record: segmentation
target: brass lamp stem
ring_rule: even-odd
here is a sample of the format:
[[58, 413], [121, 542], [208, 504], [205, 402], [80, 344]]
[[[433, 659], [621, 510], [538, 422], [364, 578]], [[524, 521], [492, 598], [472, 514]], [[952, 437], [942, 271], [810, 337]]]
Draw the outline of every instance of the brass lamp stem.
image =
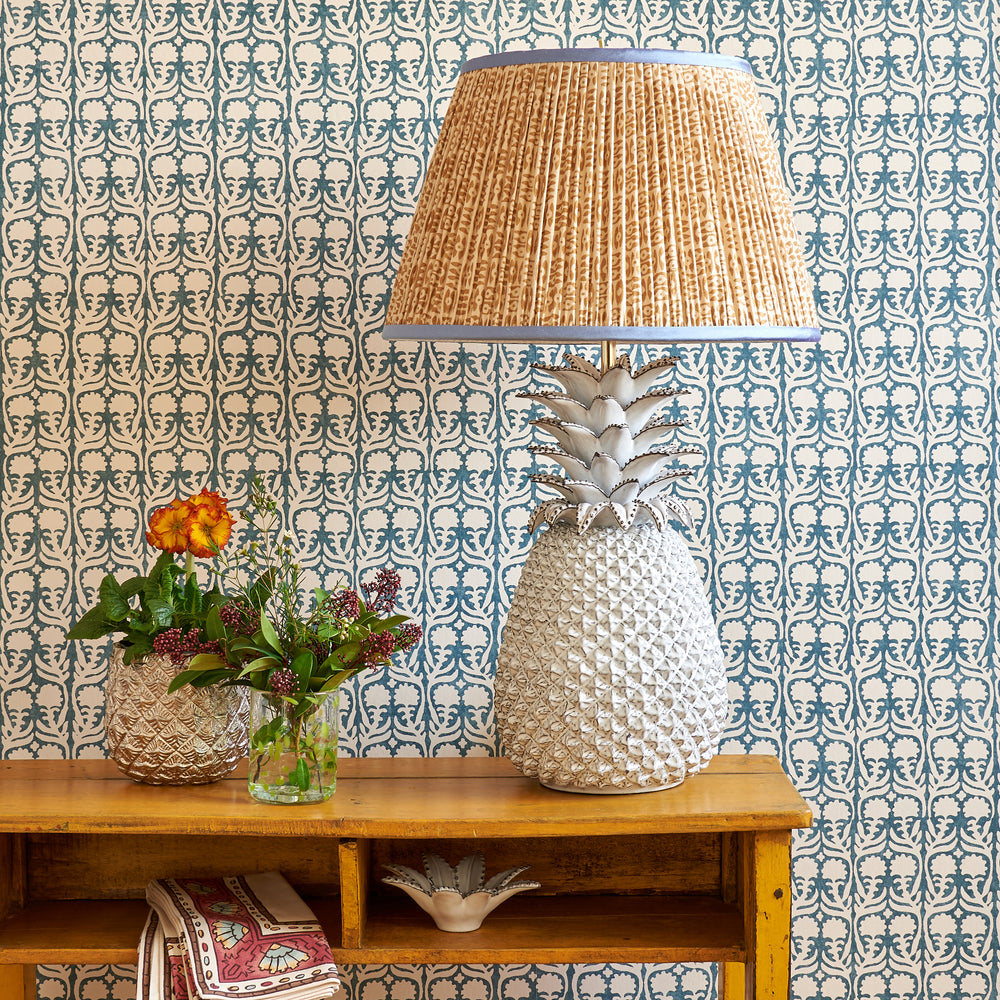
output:
[[614, 365], [617, 359], [617, 345], [615, 341], [611, 340], [603, 340], [601, 347], [601, 357], [602, 373], [610, 370]]

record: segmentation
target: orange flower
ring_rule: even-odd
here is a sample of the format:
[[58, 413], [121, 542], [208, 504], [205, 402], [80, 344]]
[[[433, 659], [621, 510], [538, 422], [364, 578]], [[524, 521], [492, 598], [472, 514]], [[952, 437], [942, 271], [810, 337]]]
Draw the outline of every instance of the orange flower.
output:
[[227, 510], [228, 500], [215, 491], [209, 491], [205, 486], [200, 493], [195, 495], [190, 496], [186, 502], [196, 508], [210, 507], [224, 515]]
[[147, 541], [156, 548], [173, 553], [183, 553], [188, 549], [189, 535], [188, 523], [194, 514], [194, 507], [188, 502], [174, 500], [170, 506], [154, 510], [150, 516], [149, 529], [146, 533]]
[[209, 491], [205, 487], [200, 494], [190, 497], [188, 502], [193, 509], [187, 525], [189, 541], [187, 548], [196, 558], [212, 558], [224, 547], [230, 537], [234, 519], [227, 511], [227, 499], [216, 492]]
[[186, 500], [174, 499], [169, 506], [154, 511], [150, 517], [149, 530], [146, 534], [147, 541], [156, 548], [179, 554], [187, 552], [198, 558], [213, 558], [224, 547], [230, 536], [234, 519], [227, 511], [228, 500], [215, 491], [209, 491], [206, 486], [199, 494], [192, 495]]

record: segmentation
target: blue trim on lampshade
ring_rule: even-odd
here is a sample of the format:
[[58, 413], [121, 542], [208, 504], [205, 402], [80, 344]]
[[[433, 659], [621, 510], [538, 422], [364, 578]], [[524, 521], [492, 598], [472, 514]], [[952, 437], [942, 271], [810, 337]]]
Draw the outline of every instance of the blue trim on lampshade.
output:
[[624, 343], [801, 342], [817, 342], [820, 338], [820, 329], [811, 327], [781, 326], [696, 326], [684, 327], [564, 326], [495, 326], [412, 324], [395, 324], [384, 327], [383, 336], [390, 340], [407, 340], [453, 342], [570, 344], [577, 343], [595, 343], [608, 340]]
[[692, 52], [658, 49], [602, 48], [575, 48], [571, 49], [543, 49], [511, 51], [485, 55], [468, 60], [462, 66], [460, 74], [486, 68], [534, 63], [565, 62], [625, 63], [642, 63], [705, 66], [753, 73], [750, 64], [742, 58], [712, 53]]

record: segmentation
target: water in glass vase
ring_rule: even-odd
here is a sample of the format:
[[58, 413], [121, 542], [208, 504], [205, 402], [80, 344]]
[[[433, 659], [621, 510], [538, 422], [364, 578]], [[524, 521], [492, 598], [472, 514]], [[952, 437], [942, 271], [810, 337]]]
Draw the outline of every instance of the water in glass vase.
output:
[[251, 733], [249, 755], [249, 792], [256, 800], [271, 804], [297, 804], [324, 801], [334, 794], [336, 781], [339, 722], [339, 692], [334, 691], [321, 697], [316, 705], [308, 701], [302, 706], [293, 698], [252, 690], [250, 699]]

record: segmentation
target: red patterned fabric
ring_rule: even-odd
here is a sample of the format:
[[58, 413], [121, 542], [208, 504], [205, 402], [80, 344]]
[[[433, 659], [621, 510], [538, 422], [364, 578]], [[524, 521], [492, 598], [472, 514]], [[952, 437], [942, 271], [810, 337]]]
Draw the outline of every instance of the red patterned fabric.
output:
[[202, 879], [158, 879], [147, 885], [147, 898], [152, 910], [141, 940], [137, 1000], [223, 1000], [229, 998], [279, 997], [283, 1000], [309, 1000], [332, 997], [340, 984], [330, 947], [314, 915], [279, 873], [270, 873]]

